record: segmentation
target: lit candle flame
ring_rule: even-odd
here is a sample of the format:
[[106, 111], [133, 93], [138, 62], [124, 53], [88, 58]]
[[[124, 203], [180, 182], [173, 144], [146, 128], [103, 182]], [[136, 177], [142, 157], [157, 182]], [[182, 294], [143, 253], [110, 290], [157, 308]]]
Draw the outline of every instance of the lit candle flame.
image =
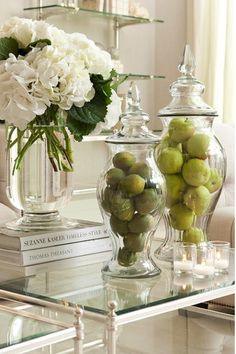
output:
[[220, 252], [218, 252], [220, 251], [216, 252], [216, 260], [220, 260], [221, 258]]

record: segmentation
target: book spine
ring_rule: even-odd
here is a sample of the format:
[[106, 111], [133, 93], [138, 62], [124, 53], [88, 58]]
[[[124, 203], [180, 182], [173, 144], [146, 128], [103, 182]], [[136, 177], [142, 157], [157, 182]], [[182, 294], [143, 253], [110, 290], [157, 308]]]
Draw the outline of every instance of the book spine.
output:
[[23, 251], [42, 248], [55, 246], [65, 244], [75, 243], [85, 241], [93, 240], [102, 238], [107, 237], [108, 233], [104, 225], [94, 225], [96, 226], [91, 226], [83, 228], [64, 230], [55, 231], [50, 233], [40, 235], [36, 235], [26, 236], [20, 238], [20, 250]]
[[98, 239], [82, 242], [73, 243], [59, 246], [52, 247], [48, 247], [40, 249], [32, 250], [21, 252], [21, 264], [24, 265], [38, 264], [39, 263], [68, 258], [76, 257], [90, 254], [94, 254], [100, 252], [108, 251], [112, 249], [111, 242], [109, 236], [104, 238]]

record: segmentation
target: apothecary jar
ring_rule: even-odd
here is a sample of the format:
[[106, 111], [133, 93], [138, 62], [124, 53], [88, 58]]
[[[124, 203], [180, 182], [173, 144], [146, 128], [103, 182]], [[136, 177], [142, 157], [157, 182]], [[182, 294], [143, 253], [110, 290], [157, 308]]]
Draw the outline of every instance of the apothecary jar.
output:
[[194, 61], [190, 48], [186, 46], [183, 59], [179, 69], [182, 74], [171, 86], [170, 90], [172, 97], [171, 103], [160, 111], [160, 115], [164, 128], [161, 141], [156, 150], [156, 159], [158, 167], [165, 177], [167, 188], [167, 196], [165, 212], [165, 223], [166, 233], [164, 242], [155, 252], [156, 257], [162, 260], [173, 261], [173, 242], [178, 241], [191, 242], [198, 244], [207, 241], [207, 229], [221, 192], [225, 176], [226, 160], [224, 150], [212, 129], [213, 121], [216, 115], [216, 111], [205, 103], [202, 98], [204, 87], [193, 75]]
[[166, 193], [165, 181], [163, 176], [158, 169], [154, 157], [155, 147], [160, 138], [152, 133], [147, 128], [146, 124], [149, 119], [147, 115], [140, 109], [140, 100], [138, 90], [136, 84], [131, 84], [128, 94], [128, 111], [121, 116], [121, 121], [123, 126], [120, 131], [106, 140], [110, 150], [110, 157], [99, 179], [97, 188], [98, 200], [105, 224], [107, 225], [112, 242], [113, 248], [112, 258], [102, 269], [103, 275], [124, 278], [130, 278], [149, 277], [160, 274], [160, 270], [155, 263], [150, 254], [150, 250], [152, 239], [164, 210]]

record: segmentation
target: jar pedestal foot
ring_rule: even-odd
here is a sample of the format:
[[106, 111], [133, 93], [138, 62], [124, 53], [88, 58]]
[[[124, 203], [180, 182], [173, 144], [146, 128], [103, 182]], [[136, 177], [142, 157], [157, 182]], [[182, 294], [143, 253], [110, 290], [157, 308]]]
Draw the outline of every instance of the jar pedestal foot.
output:
[[161, 269], [150, 259], [146, 260], [141, 260], [140, 262], [136, 262], [133, 266], [125, 267], [119, 265], [117, 261], [113, 260], [109, 261], [103, 268], [102, 270], [103, 278], [106, 279], [109, 277], [120, 278], [128, 278], [133, 279], [148, 278], [160, 275], [161, 271]]
[[44, 230], [67, 229], [76, 227], [80, 226], [78, 220], [61, 217], [58, 211], [52, 211], [54, 212], [42, 213], [37, 213], [27, 212], [20, 218], [6, 223], [6, 227], [13, 230], [21, 231], [40, 230]]

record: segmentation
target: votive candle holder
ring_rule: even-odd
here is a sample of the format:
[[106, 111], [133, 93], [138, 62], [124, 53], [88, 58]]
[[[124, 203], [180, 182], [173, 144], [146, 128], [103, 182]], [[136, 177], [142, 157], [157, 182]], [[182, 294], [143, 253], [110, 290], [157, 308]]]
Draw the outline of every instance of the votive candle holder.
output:
[[173, 263], [174, 273], [179, 275], [186, 274], [192, 274], [196, 261], [196, 246], [194, 243], [180, 242], [175, 242], [173, 248]]
[[202, 243], [197, 246], [196, 253], [197, 251], [196, 263], [193, 272], [194, 277], [198, 278], [199, 279], [210, 278], [214, 277], [215, 269], [214, 265], [215, 257], [215, 251], [213, 245], [209, 242], [205, 242], [207, 243]]
[[212, 244], [214, 248], [215, 254], [215, 274], [228, 273], [229, 266], [230, 250], [230, 243], [226, 241], [211, 241]]

